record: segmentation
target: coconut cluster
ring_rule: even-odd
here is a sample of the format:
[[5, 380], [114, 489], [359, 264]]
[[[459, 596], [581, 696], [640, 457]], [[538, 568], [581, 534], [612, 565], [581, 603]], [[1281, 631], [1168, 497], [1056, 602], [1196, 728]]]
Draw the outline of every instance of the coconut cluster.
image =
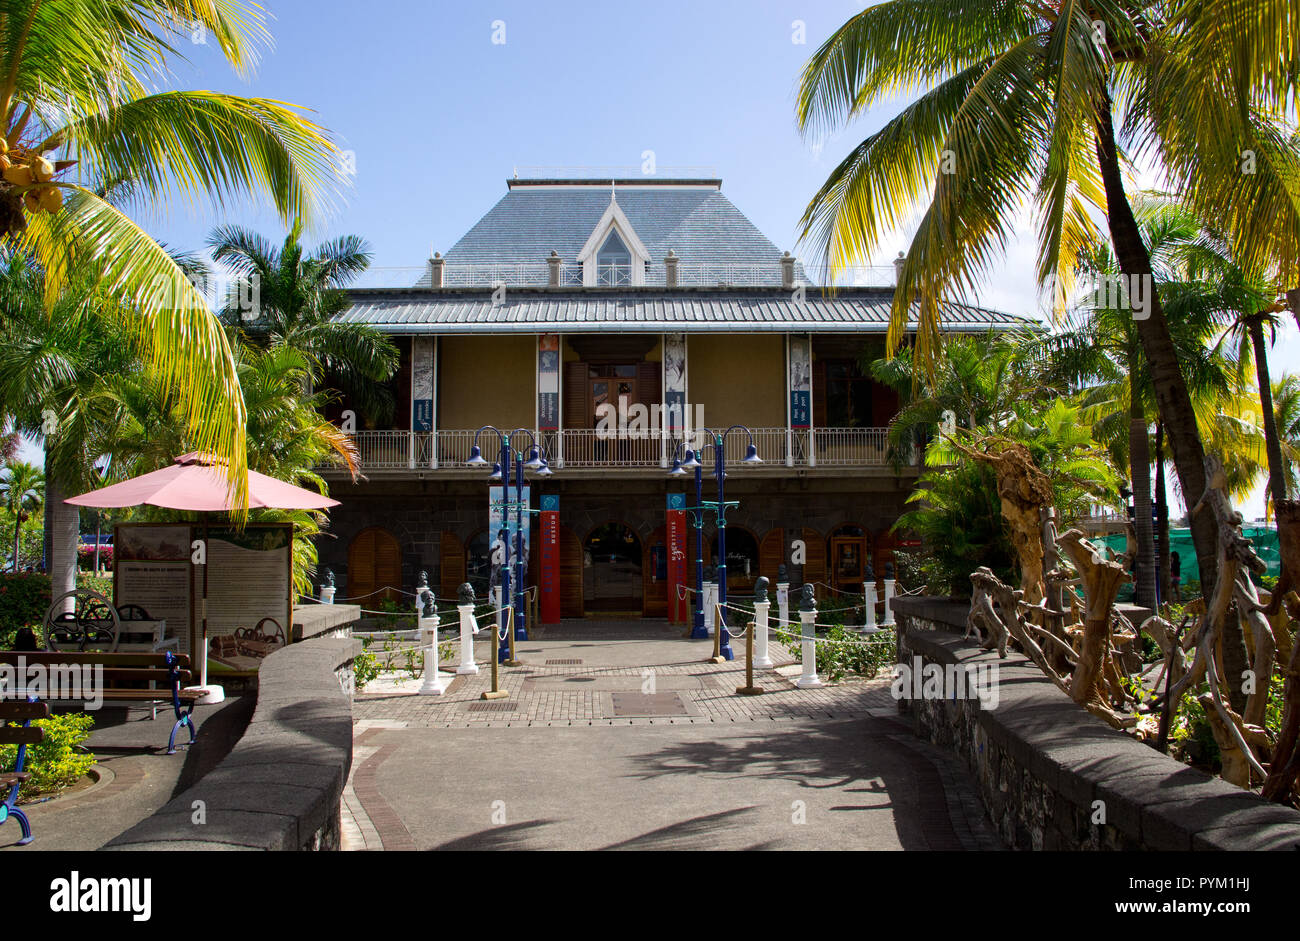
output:
[[0, 136], [0, 169], [4, 180], [14, 188], [14, 196], [21, 194], [22, 202], [29, 212], [56, 212], [63, 206], [63, 194], [60, 188], [50, 184], [56, 172], [55, 165], [40, 154], [17, 148], [10, 149], [4, 138]]

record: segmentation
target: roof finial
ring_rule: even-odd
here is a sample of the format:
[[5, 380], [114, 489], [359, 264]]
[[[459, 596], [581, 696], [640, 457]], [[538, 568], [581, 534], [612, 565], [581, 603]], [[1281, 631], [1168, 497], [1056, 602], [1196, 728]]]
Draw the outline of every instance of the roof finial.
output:
[[616, 181], [612, 179], [611, 182], [611, 202], [616, 202]]

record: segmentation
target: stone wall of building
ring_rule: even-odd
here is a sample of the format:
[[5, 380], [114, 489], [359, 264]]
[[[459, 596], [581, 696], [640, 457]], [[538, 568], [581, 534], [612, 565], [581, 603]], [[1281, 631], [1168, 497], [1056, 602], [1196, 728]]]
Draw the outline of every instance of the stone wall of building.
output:
[[963, 637], [967, 606], [937, 599], [901, 597], [892, 601], [898, 625], [899, 663], [974, 666], [997, 664], [997, 699], [993, 708], [983, 709], [978, 698], [901, 698], [900, 711], [910, 717], [917, 735], [958, 755], [971, 771], [990, 817], [1009, 846], [1029, 850], [1132, 849], [1169, 850], [1300, 850], [1300, 812], [1274, 804], [1169, 757], [1108, 726], [1079, 708], [1027, 659], [1014, 654], [1003, 660]]
[[[428, 573], [430, 585], [440, 585], [442, 531], [452, 532], [462, 546], [487, 527], [487, 484], [470, 480], [438, 480], [388, 481], [380, 479], [356, 485], [334, 484], [330, 493], [342, 503], [330, 513], [330, 529], [317, 540], [321, 569], [330, 568], [336, 576], [340, 598], [347, 598], [348, 549], [357, 534], [370, 527], [382, 527], [396, 538], [402, 554], [402, 589], [412, 592], [422, 570]], [[743, 481], [745, 471], [728, 472], [727, 500], [739, 500], [740, 506], [728, 512], [728, 525], [747, 528], [759, 542], [772, 528], [784, 528], [787, 556], [790, 542], [807, 527], [825, 538], [841, 525], [859, 525], [877, 541], [889, 538], [889, 529], [902, 512], [911, 478], [901, 485], [895, 478], [761, 478]], [[583, 540], [596, 527], [615, 521], [631, 527], [644, 544], [666, 520], [666, 493], [684, 489], [680, 482], [657, 478], [621, 478], [611, 475], [604, 479], [548, 480], [534, 487], [534, 506], [538, 491], [560, 495], [560, 523]], [[705, 476], [705, 500], [717, 497], [710, 477]], [[714, 532], [711, 514], [704, 533], [709, 540]], [[792, 565], [790, 575], [797, 584], [802, 572]], [[691, 481], [688, 502], [695, 500]]]

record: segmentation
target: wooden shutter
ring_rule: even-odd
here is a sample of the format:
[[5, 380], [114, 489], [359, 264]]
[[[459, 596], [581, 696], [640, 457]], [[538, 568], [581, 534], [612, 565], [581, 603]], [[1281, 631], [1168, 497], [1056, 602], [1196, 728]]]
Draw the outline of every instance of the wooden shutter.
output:
[[827, 372], [825, 360], [817, 360], [812, 365], [812, 390], [813, 424], [815, 428], [822, 428], [827, 427]]
[[560, 528], [560, 597], [562, 618], [581, 618], [584, 614], [583, 589], [583, 554], [581, 542], [575, 533], [567, 527]]
[[898, 393], [890, 387], [873, 381], [871, 386], [872, 400], [872, 423], [874, 427], [887, 427], [894, 417], [900, 411], [900, 399]]
[[374, 527], [361, 531], [349, 546], [349, 565], [345, 596], [364, 606], [372, 606], [385, 597], [394, 597], [401, 584], [401, 558], [400, 549], [395, 538], [382, 528]]
[[637, 365], [637, 401], [648, 407], [657, 404], [662, 405], [661, 390], [662, 364], [658, 362], [642, 362]]
[[592, 417], [589, 405], [588, 374], [588, 365], [582, 362], [570, 362], [564, 364], [563, 428], [592, 428]]
[[456, 599], [459, 586], [466, 580], [466, 559], [464, 547], [453, 532], [443, 531], [440, 535], [440, 597], [444, 599]]
[[776, 585], [778, 581], [779, 567], [785, 563], [784, 529], [776, 528], [769, 531], [762, 539], [759, 546], [759, 575], [767, 577], [772, 587]]
[[802, 570], [802, 583], [810, 583], [815, 582], [824, 584], [826, 580], [826, 543], [822, 536], [815, 530], [805, 527], [802, 531], [802, 536], [806, 549], [806, 560]]

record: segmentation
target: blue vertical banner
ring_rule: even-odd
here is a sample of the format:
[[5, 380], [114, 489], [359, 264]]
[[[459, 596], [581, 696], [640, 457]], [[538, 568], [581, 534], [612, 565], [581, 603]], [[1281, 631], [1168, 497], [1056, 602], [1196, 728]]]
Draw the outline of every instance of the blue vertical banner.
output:
[[809, 428], [811, 423], [811, 347], [810, 336], [789, 336], [789, 366], [790, 424], [792, 428]]
[[411, 430], [415, 432], [429, 432], [433, 430], [434, 348], [435, 338], [430, 336], [414, 336], [411, 342]]
[[539, 336], [538, 357], [538, 431], [554, 431], [559, 429], [560, 357], [559, 335], [554, 334], [543, 334]]

